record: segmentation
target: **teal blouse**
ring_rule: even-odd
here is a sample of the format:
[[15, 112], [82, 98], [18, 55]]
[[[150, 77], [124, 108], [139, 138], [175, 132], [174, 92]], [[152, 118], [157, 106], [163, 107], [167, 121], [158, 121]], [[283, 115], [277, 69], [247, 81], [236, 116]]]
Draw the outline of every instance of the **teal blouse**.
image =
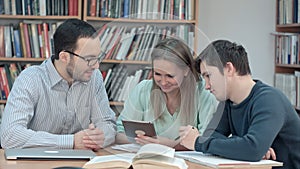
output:
[[[166, 137], [170, 139], [174, 139], [179, 136], [179, 127], [185, 125], [181, 122], [179, 114], [185, 112], [179, 112], [179, 108], [172, 116], [165, 105], [163, 109], [162, 117], [158, 119], [154, 119], [154, 114], [151, 110], [150, 105], [150, 96], [152, 85], [152, 80], [143, 80], [134, 88], [125, 102], [124, 107], [117, 120], [117, 132], [124, 132], [124, 128], [122, 124], [122, 119], [132, 120], [147, 121], [151, 121], [154, 125], [157, 135], [160, 136]], [[200, 134], [203, 133], [216, 109], [218, 103], [213, 95], [209, 91], [205, 90], [205, 83], [203, 80], [202, 82], [198, 82], [195, 94], [195, 103], [196, 107], [194, 115], [195, 120], [194, 124], [189, 124], [197, 127], [200, 132]]]

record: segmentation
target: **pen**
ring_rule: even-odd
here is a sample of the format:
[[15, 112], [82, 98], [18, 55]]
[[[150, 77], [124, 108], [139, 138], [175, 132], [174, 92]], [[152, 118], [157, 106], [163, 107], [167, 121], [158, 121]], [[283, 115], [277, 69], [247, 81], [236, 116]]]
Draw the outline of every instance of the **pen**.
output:
[[181, 137], [179, 136], [175, 138], [175, 141], [179, 139]]
[[[173, 140], [177, 141], [176, 140], [180, 139], [180, 136], [177, 137]], [[195, 129], [193, 126], [192, 129]]]

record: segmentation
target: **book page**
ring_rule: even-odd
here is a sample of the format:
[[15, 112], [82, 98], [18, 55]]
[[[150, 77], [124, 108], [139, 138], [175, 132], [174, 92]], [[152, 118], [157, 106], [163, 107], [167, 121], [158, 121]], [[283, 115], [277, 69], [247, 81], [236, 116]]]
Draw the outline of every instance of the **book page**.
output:
[[97, 156], [92, 159], [86, 163], [85, 163], [83, 167], [86, 168], [129, 168], [135, 155], [136, 154], [130, 153], [123, 153], [121, 154], [109, 155], [101, 156]]
[[258, 162], [241, 161], [237, 160], [228, 159], [217, 156], [216, 156], [209, 154], [205, 154], [201, 152], [191, 151], [181, 151], [179, 152], [175, 152], [175, 157], [182, 158], [189, 161], [205, 165], [215, 167], [225, 165], [265, 165], [278, 166], [282, 166], [282, 163], [280, 162], [269, 160], [262, 160]]
[[141, 145], [132, 143], [128, 144], [118, 144], [111, 146], [112, 149], [117, 150], [126, 151], [132, 153], [137, 153], [138, 151], [141, 147]]
[[164, 156], [168, 157], [173, 158], [175, 153], [175, 149], [171, 148], [167, 146], [158, 144], [154, 144], [150, 143], [151, 144], [147, 144], [141, 147], [139, 151], [137, 153], [135, 158], [145, 158], [159, 155], [160, 156]]
[[151, 156], [153, 157], [143, 158], [137, 158], [133, 159], [133, 163], [132, 164], [133, 168], [153, 169], [157, 168], [158, 169], [164, 168], [165, 169], [184, 169], [188, 168], [188, 167], [185, 161], [182, 159], [174, 157], [160, 156]]

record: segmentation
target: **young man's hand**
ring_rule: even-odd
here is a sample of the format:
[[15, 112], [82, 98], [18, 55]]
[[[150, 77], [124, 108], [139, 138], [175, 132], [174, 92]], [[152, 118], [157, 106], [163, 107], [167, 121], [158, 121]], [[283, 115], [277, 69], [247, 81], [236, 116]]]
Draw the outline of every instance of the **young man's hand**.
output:
[[200, 135], [198, 130], [192, 126], [188, 125], [189, 126], [181, 126], [179, 130], [180, 140], [180, 144], [187, 148], [191, 150], [195, 150], [194, 149], [195, 142], [198, 136]]
[[262, 158], [264, 160], [269, 160], [267, 159], [276, 160], [276, 154], [274, 150], [275, 149], [269, 148], [267, 152]]

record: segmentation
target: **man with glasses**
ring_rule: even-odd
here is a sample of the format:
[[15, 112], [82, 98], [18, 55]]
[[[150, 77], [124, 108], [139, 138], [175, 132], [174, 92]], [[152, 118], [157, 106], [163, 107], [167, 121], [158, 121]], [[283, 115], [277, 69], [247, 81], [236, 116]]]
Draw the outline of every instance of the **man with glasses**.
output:
[[39, 66], [32, 66], [24, 70], [16, 80], [8, 98], [2, 120], [1, 143], [3, 148], [21, 148], [42, 147], [64, 149], [90, 149], [96, 151], [114, 142], [116, 133], [115, 116], [114, 112], [111, 110], [99, 68], [99, 63], [103, 57], [103, 53], [100, 48], [100, 41], [96, 34], [95, 29], [89, 24], [83, 21], [76, 19], [68, 19], [58, 27], [54, 35], [54, 46], [55, 52], [53, 56], [45, 61]]

